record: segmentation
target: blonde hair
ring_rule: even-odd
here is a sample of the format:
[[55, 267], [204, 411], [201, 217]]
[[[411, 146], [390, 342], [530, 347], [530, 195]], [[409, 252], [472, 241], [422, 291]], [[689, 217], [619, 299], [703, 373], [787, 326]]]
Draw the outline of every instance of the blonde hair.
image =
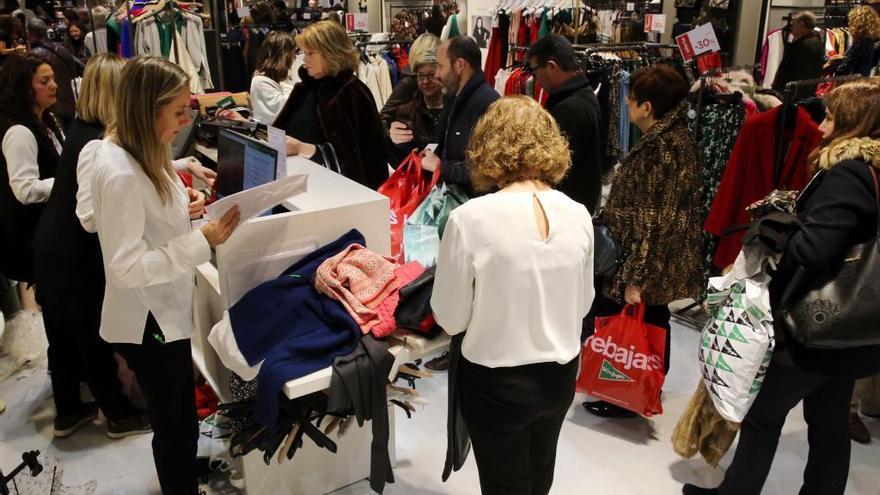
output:
[[98, 123], [107, 129], [115, 124], [115, 98], [121, 74], [126, 62], [125, 59], [113, 53], [102, 53], [92, 58], [85, 67], [82, 81], [81, 92], [76, 104], [77, 113], [80, 119], [90, 123]]
[[533, 99], [522, 95], [503, 98], [495, 102], [479, 120], [471, 136], [467, 154], [472, 182], [476, 190], [483, 192], [523, 179], [536, 179], [555, 186], [563, 179], [572, 164], [568, 144], [553, 117]]
[[359, 65], [359, 52], [353, 45], [345, 31], [340, 24], [332, 21], [321, 21], [306, 28], [303, 32], [296, 36], [296, 44], [303, 50], [317, 51], [323, 55], [326, 60], [329, 76], [335, 76], [344, 71], [349, 70], [356, 73]]
[[424, 33], [415, 40], [412, 44], [409, 53], [409, 57], [410, 65], [413, 71], [417, 70], [420, 66], [429, 64], [433, 65], [437, 65], [437, 57], [436, 53], [441, 41], [437, 36], [429, 33]]
[[866, 6], [858, 6], [850, 11], [848, 15], [848, 26], [851, 34], [854, 38], [859, 39], [877, 40], [880, 36], [880, 17], [873, 8]]
[[116, 123], [111, 133], [114, 141], [129, 153], [139, 164], [154, 186], [163, 203], [170, 199], [175, 173], [171, 165], [169, 146], [161, 143], [155, 127], [157, 114], [185, 89], [189, 87], [189, 76], [177, 65], [159, 56], [142, 55], [131, 59], [122, 71], [116, 98]]

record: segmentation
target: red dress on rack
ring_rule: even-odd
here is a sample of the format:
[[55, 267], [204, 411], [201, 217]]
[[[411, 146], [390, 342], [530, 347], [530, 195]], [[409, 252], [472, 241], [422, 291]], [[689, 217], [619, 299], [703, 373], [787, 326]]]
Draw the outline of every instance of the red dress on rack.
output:
[[746, 209], [750, 204], [763, 198], [774, 189], [785, 190], [802, 190], [809, 180], [807, 158], [820, 142], [822, 134], [805, 109], [798, 107], [793, 131], [788, 131], [790, 146], [782, 164], [779, 176], [779, 185], [775, 187], [773, 183], [777, 142], [777, 127], [781, 106], [748, 118], [741, 130], [733, 149], [711, 209], [703, 229], [721, 239], [714, 257], [714, 265], [723, 269], [734, 262], [741, 248], [741, 240], [745, 232], [741, 231], [724, 235], [728, 229], [748, 224], [750, 219]]
[[495, 77], [502, 66], [502, 45], [500, 31], [500, 27], [493, 27], [491, 33], [484, 69], [485, 76], [490, 86], [494, 87], [495, 83]]

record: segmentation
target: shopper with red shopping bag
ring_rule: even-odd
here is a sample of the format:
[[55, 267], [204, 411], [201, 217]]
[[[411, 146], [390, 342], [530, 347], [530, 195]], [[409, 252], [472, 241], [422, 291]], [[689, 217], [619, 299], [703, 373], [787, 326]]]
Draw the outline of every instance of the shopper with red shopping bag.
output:
[[666, 329], [644, 322], [646, 304], [625, 305], [621, 314], [596, 319], [595, 332], [584, 344], [581, 360], [581, 370], [577, 384], [578, 390], [607, 402], [648, 417], [662, 413], [660, 394], [665, 378], [664, 362], [665, 354]]
[[439, 168], [430, 176], [422, 168], [418, 150], [413, 150], [392, 174], [387, 181], [380, 186], [378, 192], [390, 198], [390, 215], [392, 250], [392, 256], [402, 262], [403, 258], [402, 253], [403, 230], [406, 220], [428, 195], [437, 182], [440, 176]]
[[[686, 80], [671, 66], [659, 64], [637, 70], [631, 76], [627, 102], [630, 120], [643, 132], [643, 137], [622, 160], [613, 177], [610, 196], [600, 216], [622, 255], [615, 272], [604, 277], [597, 285], [597, 297], [584, 324], [583, 340], [593, 333], [593, 323], [597, 317], [617, 315], [625, 304], [645, 304], [644, 321], [665, 330], [664, 368], [668, 371], [670, 360], [670, 302], [698, 296], [704, 290], [701, 223], [702, 189], [699, 155], [688, 126], [686, 97], [689, 90]], [[635, 413], [607, 401], [598, 400], [583, 403], [587, 412], [600, 417], [632, 417]]]

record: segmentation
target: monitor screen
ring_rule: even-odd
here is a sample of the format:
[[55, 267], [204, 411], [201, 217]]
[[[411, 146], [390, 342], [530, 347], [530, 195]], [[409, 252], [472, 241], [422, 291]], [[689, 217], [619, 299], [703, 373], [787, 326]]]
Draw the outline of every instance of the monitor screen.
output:
[[218, 152], [216, 190], [219, 198], [271, 182], [276, 179], [277, 167], [277, 151], [265, 143], [225, 129], [221, 129], [218, 138]]

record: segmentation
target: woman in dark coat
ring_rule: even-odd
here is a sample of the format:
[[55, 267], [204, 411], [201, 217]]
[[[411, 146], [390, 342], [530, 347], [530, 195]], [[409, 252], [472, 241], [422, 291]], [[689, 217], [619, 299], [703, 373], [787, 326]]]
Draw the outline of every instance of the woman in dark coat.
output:
[[[769, 473], [783, 425], [790, 410], [803, 400], [804, 416], [808, 425], [809, 451], [801, 494], [842, 495], [846, 489], [850, 459], [850, 444], [848, 423], [854, 379], [873, 375], [880, 371], [880, 345], [842, 350], [819, 350], [801, 346], [777, 325], [777, 344], [762, 387], [741, 426], [739, 444], [721, 487], [712, 490], [685, 484], [684, 495], [718, 494], [759, 495]], [[866, 81], [846, 84], [834, 90], [826, 97], [828, 106], [826, 118], [821, 127], [824, 136], [822, 144], [812, 157], [812, 164], [818, 171], [811, 184], [798, 201], [798, 216], [803, 225], [789, 240], [770, 288], [771, 302], [775, 307], [794, 273], [801, 266], [814, 270], [823, 281], [833, 276], [828, 267], [839, 267], [852, 246], [866, 242], [877, 236], [878, 202], [874, 174], [880, 166], [880, 115], [876, 111], [880, 103], [880, 85]]]
[[287, 130], [287, 155], [299, 155], [317, 162], [371, 189], [377, 189], [388, 177], [388, 168], [384, 152], [385, 134], [374, 99], [369, 89], [356, 75], [360, 57], [341, 25], [328, 21], [321, 21], [305, 29], [295, 40], [306, 56], [300, 74], [302, 82], [295, 86], [287, 102], [275, 122], [275, 126]]
[[[623, 160], [613, 180], [611, 194], [602, 215], [612, 236], [622, 249], [623, 261], [613, 276], [604, 280], [602, 289], [585, 321], [586, 334], [592, 333], [594, 317], [621, 313], [624, 304], [646, 304], [645, 322], [666, 329], [665, 370], [669, 370], [670, 354], [670, 313], [668, 304], [674, 301], [699, 295], [703, 286], [701, 251], [701, 194], [700, 167], [696, 146], [688, 129], [686, 98], [689, 86], [682, 76], [670, 66], [662, 64], [641, 69], [631, 75], [628, 102], [630, 119], [644, 134], [640, 141]], [[585, 409], [600, 417], [631, 416], [636, 414], [603, 401], [584, 402]]]

